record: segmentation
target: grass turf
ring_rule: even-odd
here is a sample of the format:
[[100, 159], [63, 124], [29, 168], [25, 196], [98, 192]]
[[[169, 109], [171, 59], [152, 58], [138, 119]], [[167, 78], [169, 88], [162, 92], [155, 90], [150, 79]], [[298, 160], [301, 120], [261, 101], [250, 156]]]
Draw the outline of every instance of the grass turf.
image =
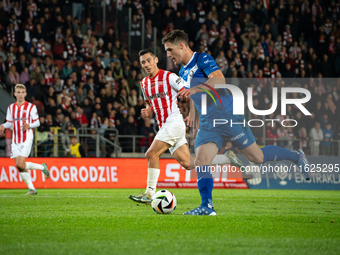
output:
[[214, 190], [214, 200], [217, 216], [185, 216], [181, 214], [199, 205], [200, 201], [198, 191], [194, 189], [171, 189], [179, 201], [176, 210], [171, 215], [158, 215], [148, 206], [134, 203], [126, 197], [131, 194], [137, 194], [142, 190], [117, 189], [49, 190], [38, 190], [38, 196], [24, 196], [26, 190], [0, 190], [0, 254], [160, 254], [303, 254], [340, 254], [340, 193], [336, 191], [246, 190]]

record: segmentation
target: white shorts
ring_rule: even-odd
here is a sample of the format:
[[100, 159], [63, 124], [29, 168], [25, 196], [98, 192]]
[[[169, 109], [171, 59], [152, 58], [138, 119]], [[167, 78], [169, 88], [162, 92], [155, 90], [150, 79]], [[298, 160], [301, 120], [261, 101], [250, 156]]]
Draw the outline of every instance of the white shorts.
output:
[[13, 143], [12, 141], [11, 148], [11, 154], [10, 158], [15, 158], [18, 156], [22, 156], [27, 158], [29, 155], [31, 151], [33, 140], [34, 139], [27, 139], [25, 142], [21, 143]]
[[175, 115], [173, 116], [169, 116], [167, 119], [166, 123], [162, 126], [158, 132], [155, 137], [156, 140], [158, 140], [162, 141], [171, 145], [169, 149], [171, 155], [180, 147], [185, 144], [187, 144], [187, 141], [185, 137], [186, 133], [186, 127], [181, 115]]

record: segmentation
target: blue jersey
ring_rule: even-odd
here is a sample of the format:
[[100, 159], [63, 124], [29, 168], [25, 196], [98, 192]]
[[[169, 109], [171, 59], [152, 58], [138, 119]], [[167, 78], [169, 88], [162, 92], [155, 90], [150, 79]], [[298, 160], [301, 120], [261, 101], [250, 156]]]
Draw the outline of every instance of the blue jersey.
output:
[[[215, 71], [220, 70], [217, 65], [215, 61], [209, 54], [203, 53], [199, 53], [195, 52], [187, 65], [183, 66], [179, 72], [179, 76], [185, 81], [185, 88], [191, 88], [199, 85], [204, 84], [210, 74]], [[212, 90], [210, 92], [214, 99], [209, 95], [207, 95], [207, 114], [202, 116], [201, 111], [201, 101], [202, 94], [206, 94], [205, 92], [196, 94], [191, 96], [191, 100], [192, 99], [199, 114], [200, 120], [200, 126], [205, 125], [210, 125], [215, 117], [216, 118], [224, 112], [228, 112], [232, 111], [232, 96], [227, 93], [225, 89], [216, 90], [221, 99], [222, 105], [217, 97]], [[205, 89], [209, 90], [208, 87]]]
[[[242, 123], [246, 121], [244, 115], [233, 115], [233, 97], [227, 93], [225, 89], [216, 90], [221, 100], [221, 103], [213, 91], [209, 91], [210, 95], [207, 95], [207, 111], [206, 115], [203, 115], [201, 110], [202, 102], [202, 94], [208, 94], [205, 92], [196, 94], [191, 96], [191, 98], [194, 102], [195, 106], [198, 111], [200, 120], [199, 129], [195, 141], [195, 148], [207, 143], [212, 142], [216, 143], [219, 149], [221, 149], [223, 145], [224, 139], [227, 139], [240, 149], [246, 148], [255, 142], [255, 139], [249, 127], [247, 126], [237, 125], [232, 127], [228, 127], [225, 125], [213, 126], [213, 119], [225, 119], [229, 121], [231, 120], [235, 122]], [[184, 80], [186, 88], [191, 88], [205, 83], [209, 75], [213, 72], [219, 70], [219, 69], [214, 59], [209, 55], [205, 53], [195, 53], [187, 65], [182, 67], [178, 75]]]

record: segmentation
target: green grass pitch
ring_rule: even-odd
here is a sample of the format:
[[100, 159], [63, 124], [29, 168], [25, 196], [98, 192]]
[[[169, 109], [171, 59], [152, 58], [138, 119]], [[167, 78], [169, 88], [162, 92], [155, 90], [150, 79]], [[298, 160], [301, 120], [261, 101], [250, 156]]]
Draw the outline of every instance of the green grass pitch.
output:
[[249, 190], [214, 190], [213, 195], [217, 216], [185, 216], [181, 213], [200, 205], [199, 192], [195, 189], [171, 189], [178, 199], [177, 209], [171, 215], [160, 215], [155, 213], [150, 206], [135, 203], [128, 199], [128, 195], [137, 194], [143, 190], [117, 189], [67, 189], [46, 190], [40, 189], [37, 196], [24, 196], [26, 190], [0, 190], [0, 254], [49, 254], [161, 254], [294, 254], [340, 254], [340, 192], [336, 191]]

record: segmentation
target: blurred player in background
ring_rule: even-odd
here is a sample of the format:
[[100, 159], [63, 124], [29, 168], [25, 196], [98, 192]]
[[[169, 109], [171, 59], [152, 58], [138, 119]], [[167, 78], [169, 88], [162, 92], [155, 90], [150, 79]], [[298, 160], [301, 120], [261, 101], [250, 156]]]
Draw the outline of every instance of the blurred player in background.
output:
[[[159, 128], [160, 128], [151, 145], [145, 154], [148, 161], [148, 168], [147, 187], [144, 194], [137, 196], [130, 195], [129, 198], [136, 202], [147, 203], [151, 203], [151, 199], [155, 192], [160, 172], [159, 159], [161, 155], [169, 149], [170, 152], [173, 156], [186, 170], [190, 170], [194, 168], [194, 160], [191, 158], [185, 135], [186, 129], [184, 121], [177, 104], [177, 99], [176, 95], [179, 91], [184, 90], [184, 84], [182, 79], [175, 74], [158, 68], [157, 64], [159, 60], [151, 49], [143, 49], [139, 54], [141, 66], [148, 75], [141, 81], [141, 87], [147, 106], [141, 110], [141, 117], [148, 118], [152, 109], [154, 111]], [[231, 155], [220, 155], [212, 162], [215, 164], [224, 164], [228, 163], [240, 167], [243, 163]]]
[[13, 131], [11, 149], [11, 156], [15, 161], [21, 177], [29, 188], [27, 195], [36, 195], [37, 192], [32, 182], [29, 174], [26, 170], [31, 169], [37, 169], [42, 171], [48, 180], [50, 173], [45, 163], [39, 164], [28, 162], [24, 162], [30, 153], [33, 141], [33, 129], [40, 126], [39, 118], [36, 106], [26, 101], [25, 98], [27, 94], [25, 85], [21, 84], [16, 84], [14, 94], [17, 100], [17, 102], [10, 105], [7, 110], [6, 121], [4, 124], [0, 125], [0, 134], [3, 134], [6, 129], [13, 127]]
[[179, 76], [184, 80], [186, 89], [179, 92], [177, 96], [184, 99], [190, 97], [194, 103], [199, 115], [199, 130], [196, 137], [195, 144], [195, 151], [196, 159], [194, 163], [197, 174], [197, 182], [202, 201], [201, 206], [183, 214], [194, 215], [216, 215], [213, 206], [212, 200], [213, 180], [209, 165], [220, 149], [225, 137], [246, 156], [248, 160], [257, 164], [264, 163], [268, 161], [290, 160], [295, 163], [302, 170], [307, 180], [310, 180], [309, 164], [305, 155], [300, 149], [296, 152], [272, 145], [266, 146], [260, 149], [256, 143], [249, 126], [235, 125], [227, 128], [223, 125], [213, 128], [212, 119], [224, 119], [231, 120], [235, 123], [243, 123], [245, 119], [244, 115], [233, 115], [233, 97], [229, 95], [225, 89], [219, 91], [219, 95], [223, 103], [219, 106], [215, 105], [212, 99], [207, 102], [207, 115], [201, 115], [201, 96], [202, 90], [209, 91], [214, 90], [214, 84], [225, 84], [225, 78], [215, 61], [211, 56], [205, 53], [200, 53], [194, 52], [190, 49], [187, 34], [179, 30], [174, 30], [166, 35], [162, 40], [168, 57], [172, 59], [175, 64], [184, 64], [179, 72]]

